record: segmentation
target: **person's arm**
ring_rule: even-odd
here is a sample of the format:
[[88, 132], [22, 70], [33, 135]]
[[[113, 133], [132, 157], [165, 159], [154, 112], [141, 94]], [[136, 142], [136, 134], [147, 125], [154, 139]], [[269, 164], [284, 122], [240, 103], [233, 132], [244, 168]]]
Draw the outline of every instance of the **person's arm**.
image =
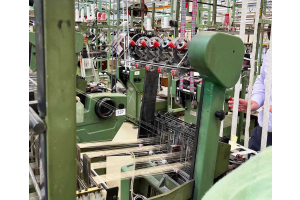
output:
[[265, 56], [262, 67], [261, 68], [261, 73], [257, 78], [253, 86], [253, 92], [252, 90], [251, 100], [257, 103], [258, 104], [258, 108], [257, 109], [262, 106], [263, 106], [265, 97], [265, 87], [264, 83], [266, 70], [267, 69], [268, 59], [268, 51], [267, 54]]
[[[265, 91], [264, 78], [265, 80], [265, 72], [267, 68], [268, 58], [268, 51], [267, 54], [265, 56], [263, 64], [261, 68], [261, 73], [257, 78], [253, 86], [253, 89], [251, 97], [251, 111], [254, 111], [261, 107], [264, 103]], [[239, 99], [239, 104], [238, 111], [241, 112], [247, 112], [247, 110], [248, 100], [244, 99]], [[233, 108], [233, 102], [234, 99], [228, 102], [228, 104], [229, 108]]]

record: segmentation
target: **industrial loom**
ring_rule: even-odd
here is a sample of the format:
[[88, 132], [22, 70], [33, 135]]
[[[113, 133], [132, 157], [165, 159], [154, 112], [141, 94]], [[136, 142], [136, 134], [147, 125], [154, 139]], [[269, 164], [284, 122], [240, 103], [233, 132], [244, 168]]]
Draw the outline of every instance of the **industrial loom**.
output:
[[[222, 33], [210, 32], [199, 32], [190, 42], [183, 38], [178, 39], [167, 46], [168, 62], [163, 69], [175, 75], [180, 76], [188, 72], [200, 72], [202, 80], [196, 95], [200, 97], [197, 106], [197, 123], [191, 123], [180, 120], [169, 113], [155, 113], [158, 74], [161, 60], [157, 62], [152, 60], [155, 56], [149, 56], [140, 51], [150, 52], [145, 48], [142, 38], [135, 43], [143, 45], [133, 50], [148, 60], [133, 61], [141, 64], [145, 71], [142, 102], [140, 115], [138, 136], [137, 140], [117, 142], [111, 141], [76, 143], [76, 104], [75, 99], [76, 93], [75, 70], [75, 44], [73, 5], [71, 1], [60, 4], [54, 0], [45, 2], [39, 1], [35, 2], [36, 28], [36, 33], [39, 37], [35, 38], [37, 77], [37, 112], [30, 106], [30, 117], [29, 126], [35, 140], [39, 145], [35, 149], [35, 144], [31, 144], [31, 159], [35, 161], [30, 164], [29, 172], [38, 199], [78, 199], [117, 200], [119, 191], [122, 200], [155, 199], [200, 200], [213, 184], [217, 167], [220, 125], [225, 116], [223, 108], [226, 88], [232, 87], [238, 80], [243, 60], [244, 50], [243, 42], [237, 37]], [[105, 170], [111, 166], [105, 159], [110, 156], [121, 156], [128, 155], [133, 159], [130, 163], [125, 163], [119, 174], [108, 174]], [[98, 104], [107, 116], [116, 116], [119, 109], [119, 104], [126, 106], [126, 100], [115, 104], [100, 98], [89, 98], [93, 105]], [[107, 182], [121, 180], [121, 187], [109, 187]], [[63, 13], [64, 19], [51, 15], [54, 13]], [[99, 117], [96, 105], [93, 113]], [[145, 41], [151, 44], [155, 40]], [[59, 88], [63, 81], [64, 88]], [[61, 23], [57, 26], [59, 19]], [[179, 90], [183, 89], [180, 85]]]
[[[198, 71], [202, 77], [198, 92], [199, 101], [194, 108], [197, 108], [196, 123], [189, 123], [181, 120], [169, 113], [162, 114], [158, 113], [155, 114], [156, 84], [158, 76], [158, 67], [147, 62], [145, 74], [144, 97], [142, 102], [139, 125], [138, 139], [133, 141], [117, 142], [97, 142], [77, 144], [77, 162], [81, 163], [83, 175], [88, 186], [95, 186], [112, 181], [121, 180], [120, 194], [121, 200], [132, 199], [176, 199], [180, 200], [191, 199], [200, 199], [213, 184], [214, 180], [218, 176], [217, 169], [223, 164], [228, 169], [228, 157], [230, 146], [219, 141], [220, 122], [226, 117], [223, 108], [226, 89], [231, 87], [237, 82], [243, 59], [243, 44], [239, 38], [222, 33], [208, 32], [201, 32], [195, 36], [182, 58], [187, 58], [191, 68], [178, 66], [176, 70], [183, 74], [189, 71]], [[130, 155], [133, 161], [129, 164], [125, 162], [120, 174], [106, 174], [106, 169], [112, 166], [105, 161], [108, 156], [122, 156]], [[225, 147], [223, 155], [219, 156], [220, 145]], [[227, 162], [218, 162], [224, 158]], [[116, 107], [110, 107], [113, 111]], [[116, 188], [116, 196], [118, 191]]]

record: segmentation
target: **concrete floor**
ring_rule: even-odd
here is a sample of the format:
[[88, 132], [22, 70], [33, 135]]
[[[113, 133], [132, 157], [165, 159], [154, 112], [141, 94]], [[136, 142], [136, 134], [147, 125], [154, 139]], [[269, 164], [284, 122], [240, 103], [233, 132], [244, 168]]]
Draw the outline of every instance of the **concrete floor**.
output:
[[[132, 164], [132, 160], [131, 156], [109, 156], [111, 157], [107, 157], [107, 165], [109, 165], [109, 166], [106, 170], [107, 174], [116, 174], [121, 172], [121, 167], [125, 165], [127, 165], [123, 163]], [[134, 128], [134, 126], [132, 123], [126, 122], [124, 122], [117, 134], [113, 140], [114, 141], [118, 141], [135, 140], [137, 139], [138, 129], [139, 128]], [[118, 186], [119, 188], [119, 197], [120, 195], [120, 181], [112, 181], [107, 183], [107, 185], [110, 187], [114, 187]], [[122, 160], [122, 162], [118, 162], [121, 160]]]

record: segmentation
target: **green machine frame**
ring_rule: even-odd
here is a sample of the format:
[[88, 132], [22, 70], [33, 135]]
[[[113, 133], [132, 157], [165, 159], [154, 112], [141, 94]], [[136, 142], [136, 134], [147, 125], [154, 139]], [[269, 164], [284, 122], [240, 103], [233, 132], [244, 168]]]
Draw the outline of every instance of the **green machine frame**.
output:
[[[243, 60], [244, 52], [243, 42], [240, 38], [222, 33], [212, 32], [199, 32], [193, 39], [189, 48], [189, 60], [193, 68], [201, 74], [204, 78], [203, 93], [202, 112], [198, 113], [197, 123], [198, 137], [196, 142], [197, 146], [196, 157], [194, 165], [194, 170], [192, 180], [181, 185], [177, 185], [167, 176], [159, 176], [155, 175], [151, 176], [146, 175], [139, 180], [139, 184], [133, 189], [146, 188], [150, 185], [155, 189], [159, 195], [150, 197], [151, 200], [157, 199], [166, 200], [176, 199], [185, 200], [189, 199], [200, 200], [213, 184], [214, 178], [216, 175], [216, 167], [217, 159], [223, 159], [225, 155], [218, 154], [219, 142], [218, 144], [221, 120], [225, 118], [225, 111], [223, 110], [223, 104], [225, 100], [225, 96], [226, 88], [232, 88], [238, 80]], [[121, 196], [122, 200], [128, 200], [130, 194], [129, 190], [130, 182], [129, 178], [121, 181]], [[123, 166], [122, 171], [132, 170], [132, 166]], [[165, 186], [171, 190], [163, 190], [162, 186]]]
[[75, 77], [76, 73], [75, 62], [75, 44], [74, 1], [70, 0], [63, 1], [55, 0], [36, 0], [34, 3], [35, 10], [36, 32], [35, 43], [38, 90], [38, 108], [41, 118], [45, 119], [47, 128], [45, 134], [45, 138], [40, 138], [40, 148], [43, 149], [40, 156], [42, 169], [40, 178], [41, 183], [42, 199], [51, 200], [72, 200], [76, 199], [76, 115], [75, 101], [76, 91]]

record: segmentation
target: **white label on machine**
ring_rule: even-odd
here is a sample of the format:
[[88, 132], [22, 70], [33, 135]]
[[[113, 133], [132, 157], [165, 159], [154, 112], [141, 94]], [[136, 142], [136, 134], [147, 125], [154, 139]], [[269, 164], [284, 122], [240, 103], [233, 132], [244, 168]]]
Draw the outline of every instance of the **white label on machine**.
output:
[[134, 75], [140, 75], [140, 71], [136, 71], [135, 70]]
[[196, 116], [196, 112], [194, 111], [190, 111], [190, 114], [194, 116]]
[[116, 116], [124, 116], [126, 113], [126, 109], [117, 109], [116, 112]]
[[129, 90], [133, 91], [133, 88], [131, 87], [129, 87]]

